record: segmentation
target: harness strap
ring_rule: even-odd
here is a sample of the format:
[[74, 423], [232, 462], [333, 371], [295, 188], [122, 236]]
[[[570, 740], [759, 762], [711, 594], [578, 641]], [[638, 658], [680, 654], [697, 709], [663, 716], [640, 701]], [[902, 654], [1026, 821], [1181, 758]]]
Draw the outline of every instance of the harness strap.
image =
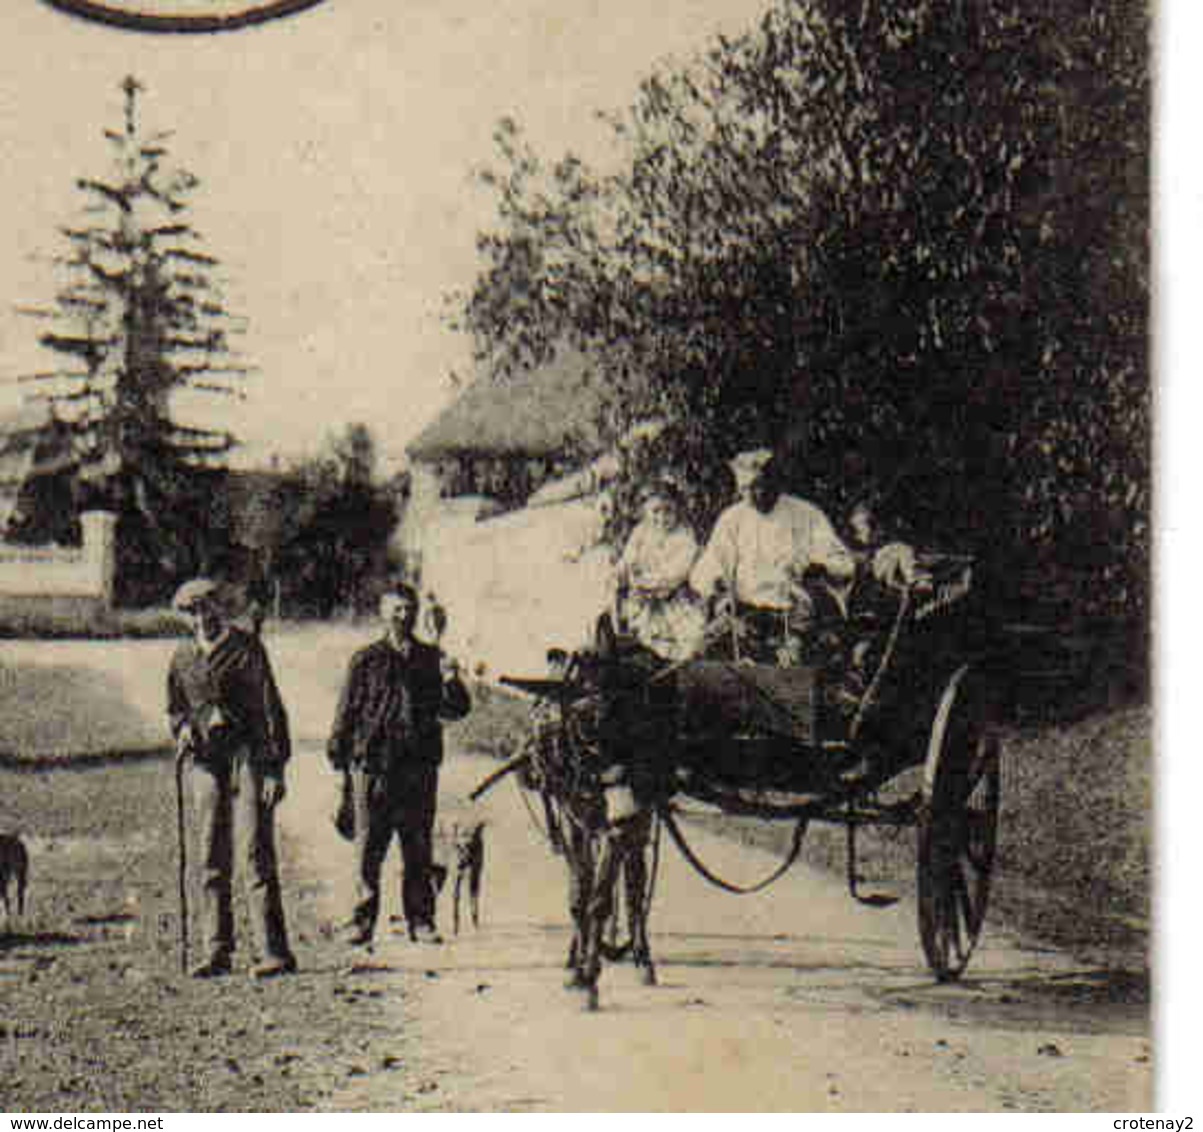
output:
[[507, 761], [504, 765], [492, 772], [468, 795], [470, 801], [475, 802], [505, 776], [525, 768], [531, 761], [530, 753], [524, 752]]
[[687, 861], [705, 880], [723, 890], [736, 895], [752, 894], [763, 890], [783, 876], [797, 860], [808, 825], [808, 817], [799, 818], [795, 827], [791, 846], [785, 859], [770, 875], [750, 886], [739, 886], [725, 880], [713, 873], [698, 857], [686, 841], [670, 807], [666, 805], [660, 809], [662, 819], [674, 842]]

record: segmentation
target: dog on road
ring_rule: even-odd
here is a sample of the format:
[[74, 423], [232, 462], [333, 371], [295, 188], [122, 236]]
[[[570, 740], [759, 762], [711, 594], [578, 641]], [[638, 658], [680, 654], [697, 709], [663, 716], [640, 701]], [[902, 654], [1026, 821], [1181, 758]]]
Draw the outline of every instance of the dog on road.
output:
[[9, 895], [10, 885], [15, 884], [16, 900], [18, 915], [23, 915], [29, 867], [27, 850], [19, 837], [14, 834], [0, 834], [0, 895], [2, 895], [6, 916], [11, 916], [10, 896]]
[[454, 844], [456, 860], [456, 870], [453, 900], [453, 931], [459, 934], [461, 900], [463, 889], [466, 882], [470, 917], [474, 927], [479, 928], [479, 912], [484, 863], [484, 830], [485, 822], [481, 821], [463, 828], [456, 826], [454, 833]]
[[[451, 842], [451, 855], [454, 861], [453, 908], [453, 933], [459, 935], [461, 919], [461, 905], [466, 887], [469, 914], [474, 927], [479, 927], [480, 902], [484, 863], [484, 821], [461, 827], [457, 824], [452, 827]], [[429, 874], [436, 896], [441, 895], [450, 876], [450, 867], [439, 862], [431, 862]], [[392, 915], [389, 922], [400, 923], [404, 919], [399, 915]]]

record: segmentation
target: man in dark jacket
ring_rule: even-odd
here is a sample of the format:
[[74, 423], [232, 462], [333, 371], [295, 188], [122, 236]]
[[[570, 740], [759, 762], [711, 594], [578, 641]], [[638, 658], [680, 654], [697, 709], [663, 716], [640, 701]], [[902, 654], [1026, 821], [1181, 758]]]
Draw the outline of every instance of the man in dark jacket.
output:
[[199, 577], [181, 586], [172, 604], [190, 622], [193, 638], [179, 646], [171, 662], [167, 682], [169, 720], [179, 758], [191, 760], [193, 794], [201, 829], [209, 957], [193, 974], [200, 979], [228, 975], [235, 946], [231, 883], [236, 830], [243, 842], [250, 871], [252, 920], [258, 930], [261, 960], [252, 973], [265, 979], [293, 972], [297, 965], [289, 946], [283, 910], [274, 835], [274, 810], [285, 794], [284, 773], [291, 751], [287, 719], [265, 650], [257, 637], [231, 625], [216, 582]]
[[442, 721], [462, 718], [470, 710], [470, 698], [454, 663], [444, 658], [439, 649], [414, 639], [419, 604], [416, 592], [406, 584], [396, 584], [383, 595], [379, 606], [386, 633], [382, 639], [356, 653], [350, 664], [328, 748], [331, 765], [350, 773], [354, 800], [358, 887], [352, 945], [370, 944], [379, 912], [381, 868], [394, 833], [399, 837], [404, 869], [403, 909], [411, 940], [440, 943], [434, 919], [435, 894], [431, 877], [432, 838], [442, 751]]

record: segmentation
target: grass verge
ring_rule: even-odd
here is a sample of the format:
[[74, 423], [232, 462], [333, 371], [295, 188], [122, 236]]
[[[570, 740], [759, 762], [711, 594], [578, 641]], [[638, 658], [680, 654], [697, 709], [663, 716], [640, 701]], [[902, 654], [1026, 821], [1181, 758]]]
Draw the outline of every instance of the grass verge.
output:
[[89, 639], [110, 640], [122, 638], [149, 639], [181, 636], [186, 631], [179, 616], [166, 607], [134, 610], [35, 609], [21, 610], [0, 610], [0, 639]]

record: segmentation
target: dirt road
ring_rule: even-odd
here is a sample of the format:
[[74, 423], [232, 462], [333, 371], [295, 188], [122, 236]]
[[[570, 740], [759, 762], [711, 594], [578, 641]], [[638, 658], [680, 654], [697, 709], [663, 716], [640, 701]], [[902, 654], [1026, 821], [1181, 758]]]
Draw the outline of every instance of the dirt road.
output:
[[[394, 930], [384, 935], [364, 979], [405, 984], [409, 1063], [417, 1075], [420, 1106], [460, 1110], [1034, 1111], [1141, 1110], [1150, 1104], [1151, 1066], [1142, 1007], [1113, 1001], [1125, 988], [1059, 954], [1024, 951], [988, 929], [968, 979], [956, 986], [936, 987], [922, 965], [911, 901], [883, 910], [856, 906], [836, 879], [800, 867], [763, 895], [737, 898], [708, 887], [666, 843], [651, 928], [661, 985], [646, 989], [628, 966], [610, 967], [603, 976], [601, 1012], [585, 1014], [580, 996], [561, 988], [567, 933], [563, 865], [549, 853], [513, 786], [504, 785], [480, 809], [489, 825], [483, 923], [438, 948], [415, 946]], [[336, 783], [316, 752], [301, 752], [286, 827], [295, 867], [345, 883], [351, 868], [348, 850], [330, 831], [329, 810]], [[452, 756], [444, 773], [443, 825], [469, 816], [465, 794], [492, 766], [479, 758]], [[698, 834], [697, 847], [736, 878], [763, 876], [772, 862], [764, 853]], [[387, 1076], [352, 1080], [330, 1107], [390, 1108]], [[446, 896], [440, 913], [446, 930], [452, 918]]]
[[[647, 989], [626, 966], [604, 972], [600, 1013], [584, 1013], [580, 996], [562, 989], [567, 922], [564, 872], [529, 819], [516, 788], [507, 782], [489, 796], [481, 812], [488, 823], [483, 924], [438, 948], [421, 948], [386, 930], [369, 969], [344, 977], [328, 933], [300, 942], [301, 975], [287, 985], [255, 991], [274, 1004], [275, 1042], [295, 1007], [302, 1031], [325, 1025], [321, 1049], [340, 1049], [354, 1038], [357, 1058], [386, 1057], [390, 1071], [343, 1073], [304, 1104], [327, 1111], [396, 1109], [602, 1111], [634, 1110], [865, 1111], [1147, 1111], [1152, 1103], [1147, 996], [1122, 977], [1079, 964], [1062, 953], [1026, 950], [989, 925], [965, 982], [938, 988], [923, 967], [911, 901], [881, 911], [855, 905], [837, 878], [798, 867], [765, 894], [740, 899], [707, 887], [666, 842], [650, 929], [661, 985]], [[283, 820], [286, 881], [305, 919], [328, 926], [345, 918], [353, 862], [329, 823], [336, 782], [320, 750], [348, 655], [371, 632], [321, 630], [269, 640], [298, 743]], [[10, 665], [57, 666], [59, 679], [96, 697], [57, 698], [46, 713], [27, 705], [11, 722], [28, 744], [102, 750], [162, 740], [162, 671], [171, 642], [70, 644], [30, 642], [5, 650]], [[64, 1011], [86, 990], [93, 1005], [109, 993], [104, 953], [65, 946], [56, 962], [32, 947], [11, 952], [11, 979], [33, 980], [23, 1030], [10, 1028], [9, 1041], [28, 1036], [31, 1068], [59, 1050], [84, 1058], [57, 1023], [47, 1031], [37, 1003], [59, 993]], [[181, 996], [196, 1015], [176, 1011], [157, 1049], [164, 1065], [177, 1047], [184, 1065], [207, 1045], [209, 998], [230, 988], [177, 987], [170, 970], [171, 926], [155, 934], [171, 903], [162, 893], [145, 914], [149, 964], [139, 995], [160, 984], [164, 1004]], [[469, 815], [465, 794], [494, 764], [458, 752], [452, 727], [440, 821], [446, 826]], [[695, 847], [736, 881], [758, 878], [774, 863], [763, 852], [698, 833]], [[229, 1106], [275, 1107], [275, 1092], [218, 1094], [202, 1084], [200, 1095]], [[40, 862], [43, 892], [54, 885], [52, 854]], [[228, 1041], [250, 1042], [245, 1015], [229, 1014], [240, 1027]], [[133, 1074], [128, 1095], [146, 1098]], [[270, 1085], [280, 1055], [262, 1073]]]

